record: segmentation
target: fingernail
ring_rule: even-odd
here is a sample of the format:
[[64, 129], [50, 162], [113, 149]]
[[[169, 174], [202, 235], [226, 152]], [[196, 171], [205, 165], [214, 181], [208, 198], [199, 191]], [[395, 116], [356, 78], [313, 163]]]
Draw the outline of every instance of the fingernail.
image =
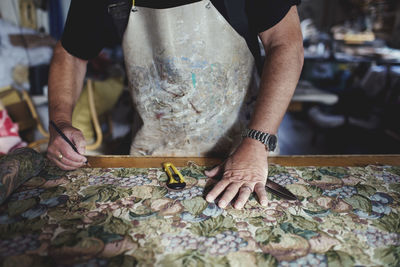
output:
[[261, 201], [261, 205], [263, 206], [267, 206], [267, 204], [268, 202], [264, 200], [265, 201]]
[[211, 167], [206, 170], [208, 172], [212, 170], [218, 166], [218, 165], [218, 164]]
[[235, 208], [239, 210], [240, 210], [244, 207], [241, 205], [236, 205]]
[[225, 201], [221, 201], [218, 203], [220, 208], [225, 208], [227, 204]]

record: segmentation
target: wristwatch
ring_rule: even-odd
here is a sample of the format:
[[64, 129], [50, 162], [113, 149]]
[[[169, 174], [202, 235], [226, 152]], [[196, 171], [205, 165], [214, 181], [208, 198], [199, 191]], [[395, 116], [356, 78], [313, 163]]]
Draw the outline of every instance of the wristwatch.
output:
[[269, 151], [274, 151], [277, 145], [277, 136], [272, 134], [267, 133], [252, 129], [246, 128], [248, 129], [245, 129], [242, 135], [242, 137], [246, 137], [254, 139], [259, 141], [265, 145], [268, 152]]

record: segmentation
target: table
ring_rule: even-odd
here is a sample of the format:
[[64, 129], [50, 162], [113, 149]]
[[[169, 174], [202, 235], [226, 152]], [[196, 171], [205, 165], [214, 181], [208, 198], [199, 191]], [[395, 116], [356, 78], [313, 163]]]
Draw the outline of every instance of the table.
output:
[[[219, 163], [220, 159], [198, 158], [137, 158], [117, 156], [90, 157], [89, 161], [92, 167], [70, 172], [65, 172], [49, 165], [37, 176], [31, 179], [15, 192], [7, 202], [0, 206], [0, 261], [5, 266], [124, 266], [140, 265], [177, 266], [296, 266], [300, 265], [323, 266], [381, 265], [390, 266], [400, 266], [400, 155], [368, 155], [364, 156], [320, 156], [270, 157], [269, 178], [285, 186], [298, 197], [300, 201], [287, 201], [268, 194], [269, 202], [268, 207], [261, 207], [253, 196], [242, 211], [229, 207], [224, 210], [202, 199], [207, 180], [203, 173], [205, 167]], [[188, 185], [184, 191], [170, 191], [165, 186], [166, 176], [159, 166], [168, 160], [180, 167]]]

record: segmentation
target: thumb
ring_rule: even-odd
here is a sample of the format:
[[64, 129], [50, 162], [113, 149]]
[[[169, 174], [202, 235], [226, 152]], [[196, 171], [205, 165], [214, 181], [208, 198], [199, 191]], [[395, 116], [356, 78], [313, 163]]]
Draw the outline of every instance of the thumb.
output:
[[219, 165], [208, 171], [208, 170], [205, 171], [205, 175], [211, 178], [216, 176], [221, 172], [222, 168], [222, 164], [220, 165]]

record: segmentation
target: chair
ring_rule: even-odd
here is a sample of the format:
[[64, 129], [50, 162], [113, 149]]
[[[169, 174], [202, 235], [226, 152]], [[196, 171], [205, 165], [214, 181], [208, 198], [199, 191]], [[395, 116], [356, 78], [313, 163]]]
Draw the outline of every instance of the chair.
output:
[[[18, 124], [19, 133], [23, 140], [29, 142], [28, 147], [35, 148], [47, 142], [48, 142], [49, 134], [45, 129], [38, 115], [34, 105], [31, 98], [28, 93], [24, 90], [20, 91], [11, 87], [4, 88], [0, 93], [0, 98], [11, 119]], [[33, 131], [37, 128], [44, 138], [33, 142]]]
[[[86, 150], [95, 150], [99, 148], [102, 143], [103, 139], [103, 134], [97, 114], [94, 97], [94, 89], [92, 80], [87, 80], [87, 90], [88, 92], [87, 99], [90, 112], [90, 118], [93, 124], [93, 129], [94, 127], [96, 139], [93, 143], [87, 145]], [[37, 125], [40, 132], [48, 138], [38, 140], [30, 143], [28, 146], [34, 149], [38, 150], [44, 144], [48, 143], [49, 139], [49, 135], [44, 129], [39, 119], [35, 108], [28, 94], [24, 91], [23, 93], [24, 97], [27, 101], [26, 101], [30, 111], [38, 123]], [[47, 133], [47, 135], [44, 134]]]
[[[21, 92], [11, 87], [0, 89], [0, 97], [11, 119], [19, 125], [19, 132], [23, 140], [28, 142], [29, 147], [39, 151], [44, 151], [43, 146], [49, 142], [49, 134], [44, 127], [41, 121], [31, 98], [28, 93], [24, 90]], [[89, 78], [86, 85], [87, 95], [83, 94], [80, 96], [88, 99], [83, 99], [83, 105], [88, 105], [89, 110], [88, 114], [91, 118], [88, 118], [86, 123], [92, 123], [95, 137], [93, 141], [87, 145], [86, 149], [92, 151], [98, 149], [102, 144], [104, 137], [101, 127], [99, 116], [99, 112], [96, 108], [95, 83]], [[100, 109], [101, 117], [105, 120], [108, 126], [108, 133], [105, 135], [111, 135], [112, 129], [112, 124], [110, 112], [105, 112]], [[44, 138], [34, 141], [33, 138], [33, 132], [37, 128]], [[117, 93], [113, 98], [116, 99], [107, 99], [113, 106], [121, 93]], [[104, 91], [109, 88], [102, 88], [101, 84], [98, 83], [100, 91]], [[114, 87], [114, 91], [118, 91], [122, 92], [122, 82], [121, 85], [121, 89]]]

